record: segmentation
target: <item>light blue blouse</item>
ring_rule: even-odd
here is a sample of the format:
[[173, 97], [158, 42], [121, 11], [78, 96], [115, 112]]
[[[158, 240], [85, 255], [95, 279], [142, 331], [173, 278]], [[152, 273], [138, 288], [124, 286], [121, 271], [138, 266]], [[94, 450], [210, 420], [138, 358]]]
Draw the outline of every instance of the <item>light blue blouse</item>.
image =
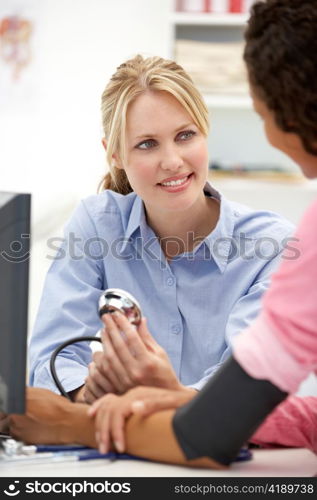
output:
[[[255, 211], [245, 206], [227, 200], [206, 183], [205, 194], [220, 200], [220, 217], [214, 230], [189, 253], [182, 253], [167, 263], [154, 232], [147, 224], [142, 200], [134, 193], [124, 196], [108, 190], [98, 195], [91, 196], [81, 202], [66, 226], [65, 235], [48, 272], [30, 345], [30, 384], [36, 386], [45, 387], [57, 392], [49, 367], [50, 355], [59, 344], [74, 336], [95, 335], [101, 326], [97, 311], [97, 304], [102, 290], [109, 288], [121, 288], [133, 294], [140, 303], [143, 315], [147, 317], [150, 332], [166, 351], [181, 383], [200, 389], [229, 355], [231, 339], [245, 328], [258, 315], [262, 294], [268, 287], [271, 273], [276, 269], [281, 253], [294, 229], [291, 223], [275, 213], [264, 211]], [[91, 360], [91, 350], [88, 343], [84, 342], [66, 348], [58, 357], [56, 364], [57, 373], [66, 391], [70, 391], [82, 385], [87, 374], [87, 366]]]

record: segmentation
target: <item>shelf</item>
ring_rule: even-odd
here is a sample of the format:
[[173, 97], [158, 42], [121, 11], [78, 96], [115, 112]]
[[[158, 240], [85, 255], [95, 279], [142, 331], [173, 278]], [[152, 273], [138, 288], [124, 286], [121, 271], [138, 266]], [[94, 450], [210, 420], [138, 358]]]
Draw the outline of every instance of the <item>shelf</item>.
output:
[[178, 25], [192, 25], [227, 26], [244, 26], [248, 19], [248, 14], [231, 14], [201, 13], [179, 12], [175, 12], [172, 16], [171, 20], [173, 24]]
[[309, 181], [299, 175], [298, 180], [294, 178], [293, 182], [290, 177], [288, 181], [280, 176], [274, 175], [270, 178], [267, 177], [262, 179], [233, 177], [229, 178], [222, 178], [210, 174], [209, 178], [211, 185], [228, 199], [237, 203], [251, 207], [256, 210], [269, 210], [282, 215], [294, 224], [297, 225], [300, 221], [308, 206], [316, 200], [317, 186], [316, 181]]
[[227, 109], [252, 109], [252, 101], [249, 95], [227, 95], [205, 94], [203, 92], [203, 97], [206, 104], [208, 108]]
[[267, 184], [272, 185], [272, 183], [279, 183], [304, 187], [307, 189], [312, 189], [316, 192], [316, 183], [309, 183], [305, 177], [299, 172], [278, 172], [267, 170], [258, 171], [238, 173], [214, 170], [210, 170], [208, 174], [209, 181], [219, 181], [228, 185], [233, 185], [237, 187], [245, 186], [245, 182], [255, 184], [259, 183], [264, 186]]
[[317, 179], [308, 179], [302, 174], [300, 170], [292, 172], [270, 172], [268, 169], [268, 172], [263, 171], [258, 173], [257, 172], [241, 174], [228, 173], [211, 169], [208, 173], [208, 179], [212, 182], [216, 182], [229, 188], [233, 188], [238, 190], [243, 189], [247, 186], [251, 189], [255, 189], [259, 186], [265, 190], [273, 187], [274, 185], [286, 191], [291, 188], [297, 189], [315, 194], [317, 191]]

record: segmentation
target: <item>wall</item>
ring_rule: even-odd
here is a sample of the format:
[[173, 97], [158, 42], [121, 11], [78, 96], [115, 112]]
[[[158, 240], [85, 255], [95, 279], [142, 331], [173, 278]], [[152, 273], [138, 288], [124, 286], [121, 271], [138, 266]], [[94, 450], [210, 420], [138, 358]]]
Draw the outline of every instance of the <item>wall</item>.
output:
[[127, 58], [138, 52], [146, 54], [167, 56], [169, 52], [169, 26], [167, 20], [171, 0], [149, 2], [145, 0], [25, 0], [0, 0], [0, 18], [16, 13], [32, 20], [34, 27], [32, 42], [33, 59], [31, 65], [22, 73], [20, 82], [9, 84], [9, 71], [5, 63], [0, 63], [0, 135], [1, 139], [0, 160], [1, 189], [33, 192], [34, 205], [33, 216], [36, 221], [42, 218], [50, 208], [52, 200], [58, 205], [95, 191], [105, 166], [103, 150], [101, 146], [100, 99], [103, 88], [116, 67]]
[[30, 302], [30, 332], [34, 321], [45, 274], [50, 263], [46, 243], [47, 237], [60, 235], [65, 221], [80, 198], [95, 192], [106, 167], [104, 151], [101, 144], [100, 96], [108, 80], [119, 64], [137, 53], [167, 57], [170, 53], [170, 30], [168, 19], [171, 0], [152, 1], [140, 0], [0, 0], [0, 19], [6, 16], [17, 14], [32, 21], [34, 30], [31, 42], [32, 62], [22, 73], [20, 81], [12, 83], [10, 67], [0, 60], [0, 190], [32, 193], [32, 244]]

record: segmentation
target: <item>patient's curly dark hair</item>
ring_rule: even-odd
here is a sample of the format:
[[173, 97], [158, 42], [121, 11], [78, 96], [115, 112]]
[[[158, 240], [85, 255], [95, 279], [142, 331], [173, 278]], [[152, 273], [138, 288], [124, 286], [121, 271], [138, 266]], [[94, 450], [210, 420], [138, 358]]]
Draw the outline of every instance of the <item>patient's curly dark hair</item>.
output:
[[244, 57], [247, 67], [250, 83], [255, 93], [274, 113], [277, 125], [284, 131], [298, 134], [306, 151], [317, 156], [317, 7], [317, 0], [263, 0], [255, 3], [252, 8], [251, 15], [245, 34], [246, 43]]

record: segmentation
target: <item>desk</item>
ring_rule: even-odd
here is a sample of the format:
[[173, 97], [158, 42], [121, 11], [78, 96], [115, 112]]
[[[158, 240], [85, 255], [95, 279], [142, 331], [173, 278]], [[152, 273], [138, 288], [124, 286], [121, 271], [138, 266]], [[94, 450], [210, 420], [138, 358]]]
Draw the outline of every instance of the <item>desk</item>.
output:
[[253, 450], [253, 460], [234, 463], [227, 471], [215, 471], [207, 469], [197, 469], [180, 466], [169, 465], [151, 462], [133, 461], [118, 461], [112, 462], [102, 459], [78, 462], [51, 463], [35, 464], [16, 464], [0, 465], [0, 477], [90, 477], [220, 477], [311, 477], [317, 475], [317, 456], [305, 449], [271, 449], [269, 450]]

